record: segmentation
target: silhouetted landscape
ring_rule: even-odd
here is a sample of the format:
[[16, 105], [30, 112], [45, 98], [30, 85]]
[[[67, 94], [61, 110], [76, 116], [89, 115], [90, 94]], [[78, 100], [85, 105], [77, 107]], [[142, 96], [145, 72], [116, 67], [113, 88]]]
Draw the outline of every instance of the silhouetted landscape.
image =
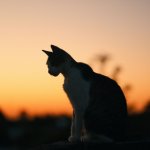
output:
[[35, 117], [31, 119], [27, 117], [25, 112], [22, 113], [20, 118], [16, 120], [10, 120], [6, 118], [2, 112], [0, 114], [0, 149], [2, 150], [3, 148], [5, 149], [7, 148], [11, 150], [12, 149], [22, 149], [36, 147], [39, 145], [51, 143], [60, 140], [66, 140], [69, 134], [70, 122], [70, 118], [66, 116], [55, 116]]
[[[31, 148], [35, 148], [39, 146], [54, 143], [58, 141], [67, 141], [67, 139], [70, 133], [71, 118], [67, 116], [64, 115], [60, 116], [54, 116], [48, 115], [50, 116], [40, 117], [28, 118], [28, 117], [25, 112], [22, 112], [19, 119], [15, 120], [11, 120], [5, 117], [5, 116], [2, 111], [1, 113], [0, 111], [0, 150], [15, 150]], [[129, 141], [138, 141], [150, 140], [150, 104], [147, 104], [147, 107], [146, 107], [144, 112], [139, 114], [135, 113], [136, 114], [129, 115], [128, 124], [127, 135], [128, 135], [126, 140]]]

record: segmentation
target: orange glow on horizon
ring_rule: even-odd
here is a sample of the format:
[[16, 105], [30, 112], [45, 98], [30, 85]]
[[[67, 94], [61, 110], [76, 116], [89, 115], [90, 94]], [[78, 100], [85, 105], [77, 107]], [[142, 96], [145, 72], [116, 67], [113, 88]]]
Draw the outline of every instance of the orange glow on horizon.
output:
[[32, 0], [21, 1], [17, 0], [0, 1], [0, 15], [1, 19], [0, 38], [1, 43], [0, 48], [1, 52], [0, 59], [0, 108], [7, 116], [12, 117], [18, 116], [21, 111], [25, 111], [31, 116], [48, 114], [63, 114], [61, 113], [71, 114], [72, 110], [69, 100], [63, 90], [62, 85], [64, 80], [62, 76], [54, 77], [48, 75], [46, 63], [47, 57], [41, 50], [44, 49], [50, 50], [50, 44], [56, 45], [64, 49], [76, 60], [80, 62], [84, 62], [91, 65], [93, 69], [97, 68], [97, 72], [101, 72], [101, 64], [95, 59], [97, 55], [104, 54], [110, 55], [110, 59], [105, 65], [105, 70], [107, 75], [111, 75], [116, 66], [121, 66], [121, 71], [119, 75], [119, 82], [123, 88], [125, 84], [130, 84], [132, 88], [127, 94], [128, 104], [134, 104], [138, 112], [141, 111], [148, 102], [150, 102], [150, 66], [150, 42], [149, 38], [150, 32], [150, 1], [132, 1], [128, 0], [124, 1], [117, 0], [113, 1], [112, 0], [104, 1], [96, 0], [92, 1], [88, 0], [82, 0], [71, 1], [67, 0], [57, 1], [50, 1], [46, 0], [42, 1]]

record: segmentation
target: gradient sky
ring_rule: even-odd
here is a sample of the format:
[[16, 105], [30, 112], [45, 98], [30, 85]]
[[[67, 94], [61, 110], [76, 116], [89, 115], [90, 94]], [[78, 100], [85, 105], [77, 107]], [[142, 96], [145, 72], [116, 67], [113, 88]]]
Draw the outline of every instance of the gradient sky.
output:
[[[134, 103], [139, 110], [150, 98], [150, 22], [150, 0], [1, 0], [0, 3], [0, 59], [0, 109], [2, 110], [11, 117], [17, 116], [21, 110], [25, 110], [30, 115], [39, 115], [49, 113], [53, 113], [58, 114], [71, 112], [71, 106], [62, 88], [63, 81], [63, 77], [61, 74], [58, 78], [49, 76], [47, 72], [46, 59], [47, 61], [46, 55], [40, 50], [45, 49], [50, 50], [49, 44], [54, 44], [66, 50], [78, 61], [81, 61], [89, 64], [94, 63], [93, 58], [99, 54], [108, 54], [111, 56], [111, 60], [107, 65], [106, 69], [109, 75], [114, 66], [120, 65], [123, 68], [119, 78], [121, 86], [122, 86], [128, 83], [132, 85], [132, 89], [128, 96], [128, 103]], [[95, 67], [95, 71], [98, 71]]]

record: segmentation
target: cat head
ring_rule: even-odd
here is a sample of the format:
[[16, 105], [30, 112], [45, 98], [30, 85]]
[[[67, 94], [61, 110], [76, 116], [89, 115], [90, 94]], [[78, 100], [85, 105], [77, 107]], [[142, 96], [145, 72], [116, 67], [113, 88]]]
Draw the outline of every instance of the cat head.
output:
[[58, 76], [61, 73], [63, 72], [64, 68], [68, 61], [69, 62], [70, 60], [74, 60], [73, 59], [68, 53], [56, 46], [52, 45], [51, 46], [52, 52], [44, 50], [41, 50], [48, 55], [48, 59], [46, 65], [47, 63], [49, 75], [50, 74], [54, 76]]

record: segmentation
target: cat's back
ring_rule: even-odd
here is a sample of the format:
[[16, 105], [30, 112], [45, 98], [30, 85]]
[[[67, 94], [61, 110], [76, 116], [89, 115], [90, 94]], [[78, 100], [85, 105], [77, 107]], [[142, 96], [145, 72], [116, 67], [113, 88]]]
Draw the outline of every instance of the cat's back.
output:
[[91, 78], [90, 99], [88, 107], [85, 116], [85, 120], [86, 128], [94, 132], [108, 135], [109, 136], [120, 136], [119, 134], [123, 135], [123, 131], [125, 126], [125, 121], [127, 117], [127, 106], [125, 97], [119, 85], [113, 80], [108, 77], [105, 76], [100, 74], [94, 73]]
[[108, 77], [101, 74], [94, 73], [91, 83], [91, 87], [90, 92], [91, 101], [97, 101], [98, 103], [102, 103], [106, 104], [106, 107], [111, 107], [111, 105], [115, 107], [115, 106], [120, 108], [120, 111], [125, 111], [126, 114], [127, 108], [126, 103], [126, 99], [123, 92], [121, 88], [116, 81]]
[[117, 82], [110, 78], [101, 74], [95, 73], [92, 69], [91, 67], [86, 64], [82, 63], [78, 63], [77, 66], [77, 67], [80, 71], [82, 75], [82, 80], [83, 80], [87, 81], [90, 85], [89, 96], [89, 105], [88, 109], [94, 109], [102, 112], [104, 111], [108, 113], [118, 113], [125, 116], [127, 115], [127, 106], [125, 97], [121, 88], [117, 83]]
[[77, 67], [80, 71], [82, 75], [83, 79], [81, 80], [85, 80], [90, 83], [90, 100], [92, 104], [95, 100], [96, 101], [99, 103], [103, 103], [103, 102], [107, 104], [106, 107], [109, 107], [107, 106], [112, 104], [117, 105], [118, 104], [123, 105], [121, 106], [125, 108], [123, 108], [126, 112], [126, 100], [123, 92], [121, 88], [116, 81], [104, 75], [100, 74], [94, 72], [91, 67], [86, 64], [82, 63], [78, 63], [77, 66]]

